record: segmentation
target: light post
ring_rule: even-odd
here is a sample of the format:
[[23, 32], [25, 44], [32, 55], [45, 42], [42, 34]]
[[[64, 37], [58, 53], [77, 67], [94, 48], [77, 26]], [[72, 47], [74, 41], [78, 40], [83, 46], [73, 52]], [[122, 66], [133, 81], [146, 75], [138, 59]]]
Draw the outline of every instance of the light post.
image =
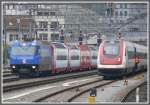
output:
[[6, 32], [5, 31], [6, 29], [4, 27], [3, 32], [3, 43], [5, 47], [6, 45]]
[[86, 45], [87, 43], [88, 37], [87, 34], [87, 30], [86, 32]]
[[21, 19], [17, 18], [18, 27], [19, 31], [19, 39], [22, 40], [20, 34], [20, 20]]
[[33, 38], [31, 29], [32, 27], [31, 28], [31, 23], [30, 21], [29, 28], [29, 32], [31, 37], [30, 37], [32, 41], [32, 37]]

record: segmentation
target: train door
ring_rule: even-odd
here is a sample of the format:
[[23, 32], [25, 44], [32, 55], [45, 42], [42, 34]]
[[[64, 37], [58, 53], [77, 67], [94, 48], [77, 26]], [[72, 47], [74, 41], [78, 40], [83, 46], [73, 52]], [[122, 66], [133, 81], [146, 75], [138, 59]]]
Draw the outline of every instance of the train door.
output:
[[137, 71], [138, 67], [138, 60], [137, 62], [138, 58], [137, 55], [138, 57], [137, 52], [137, 50], [135, 46], [134, 48], [134, 65], [135, 63], [133, 71]]
[[133, 68], [132, 64], [133, 66], [133, 60], [131, 59], [133, 59], [131, 54], [133, 53], [131, 52], [135, 52], [132, 50], [135, 50], [131, 47], [127, 46], [126, 49], [126, 61], [127, 73], [131, 73], [132, 71], [132, 66]]
[[91, 51], [87, 50], [87, 68], [90, 68], [92, 61], [91, 57], [90, 59], [91, 55], [90, 57], [90, 52]]
[[86, 66], [86, 58], [85, 51], [83, 49], [81, 52], [81, 68], [83, 68], [83, 70]]

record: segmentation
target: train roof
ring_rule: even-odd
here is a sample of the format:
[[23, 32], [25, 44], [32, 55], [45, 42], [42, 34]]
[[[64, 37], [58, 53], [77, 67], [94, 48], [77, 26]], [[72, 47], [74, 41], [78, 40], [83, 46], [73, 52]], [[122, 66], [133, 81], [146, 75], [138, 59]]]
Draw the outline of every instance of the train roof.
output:
[[125, 41], [126, 45], [134, 47], [138, 48], [137, 49], [137, 51], [142, 52], [147, 52], [148, 48], [147, 50], [147, 46], [141, 45], [136, 43], [128, 42], [130, 41]]
[[109, 42], [113, 41], [118, 42], [122, 40], [123, 41], [126, 43], [132, 44], [137, 46], [146, 47], [146, 46], [135, 43], [127, 41], [128, 40], [120, 39], [112, 39], [110, 40], [102, 40], [105, 42]]
[[12, 42], [11, 41], [10, 46], [31, 46], [40, 45], [43, 44], [39, 41], [33, 40], [35, 41], [16, 41], [18, 40]]
[[103, 42], [112, 42], [110, 41], [118, 42], [122, 40], [123, 41], [128, 45], [130, 46], [134, 46], [144, 50], [148, 49], [147, 48], [147, 46], [141, 45], [136, 43], [130, 42], [126, 40], [122, 39], [114, 39], [110, 40], [106, 39], [108, 40], [103, 40]]
[[66, 45], [64, 43], [56, 42], [52, 42], [53, 45], [57, 48], [61, 48], [61, 49], [65, 48], [66, 50]]
[[68, 48], [73, 49], [77, 49], [79, 48], [75, 45], [68, 45], [67, 44]]

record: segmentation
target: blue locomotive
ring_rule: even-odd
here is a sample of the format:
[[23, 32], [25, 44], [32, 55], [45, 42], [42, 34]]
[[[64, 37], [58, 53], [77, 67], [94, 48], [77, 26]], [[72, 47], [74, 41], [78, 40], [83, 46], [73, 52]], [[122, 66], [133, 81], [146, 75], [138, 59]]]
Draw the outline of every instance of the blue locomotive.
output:
[[96, 66], [97, 50], [92, 48], [89, 46], [85, 44], [73, 45], [68, 45], [64, 43], [58, 42], [53, 42], [43, 43], [38, 41], [34, 41], [26, 42], [17, 41], [13, 43], [12, 43], [10, 51], [10, 64], [11, 70], [14, 74], [15, 73], [19, 74], [19, 76], [29, 75], [34, 76], [40, 76], [43, 74], [57, 74], [59, 73], [64, 74], [67, 72], [80, 72], [82, 71], [91, 69], [92, 70], [97, 67]]
[[50, 53], [51, 53], [49, 45], [43, 44], [37, 41], [24, 42], [18, 41], [16, 41], [11, 44], [10, 53], [10, 66], [13, 73], [25, 74], [26, 72], [26, 74], [37, 75], [35, 76], [39, 75], [39, 71], [43, 71], [41, 69], [49, 68], [51, 68], [47, 66], [51, 66], [49, 64], [51, 55]]

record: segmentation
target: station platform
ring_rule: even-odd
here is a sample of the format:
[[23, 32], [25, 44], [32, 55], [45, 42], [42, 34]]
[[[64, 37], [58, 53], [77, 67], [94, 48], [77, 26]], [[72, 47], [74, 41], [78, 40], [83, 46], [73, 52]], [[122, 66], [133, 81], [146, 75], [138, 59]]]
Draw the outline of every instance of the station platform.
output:
[[[133, 89], [137, 87], [143, 83], [147, 81], [147, 73], [141, 73], [143, 74], [139, 74], [135, 76], [125, 79], [123, 79], [113, 83], [106, 86], [100, 87], [102, 88], [97, 88], [97, 96], [95, 98], [95, 102], [93, 103], [110, 103], [108, 102], [112, 103], [110, 102], [116, 103], [114, 102], [118, 103], [118, 102], [120, 103], [125, 96]], [[75, 102], [79, 103], [77, 102], [90, 103], [88, 102], [89, 92], [86, 92], [88, 93], [82, 95], [78, 98], [73, 101]], [[127, 82], [124, 81], [126, 80]]]

